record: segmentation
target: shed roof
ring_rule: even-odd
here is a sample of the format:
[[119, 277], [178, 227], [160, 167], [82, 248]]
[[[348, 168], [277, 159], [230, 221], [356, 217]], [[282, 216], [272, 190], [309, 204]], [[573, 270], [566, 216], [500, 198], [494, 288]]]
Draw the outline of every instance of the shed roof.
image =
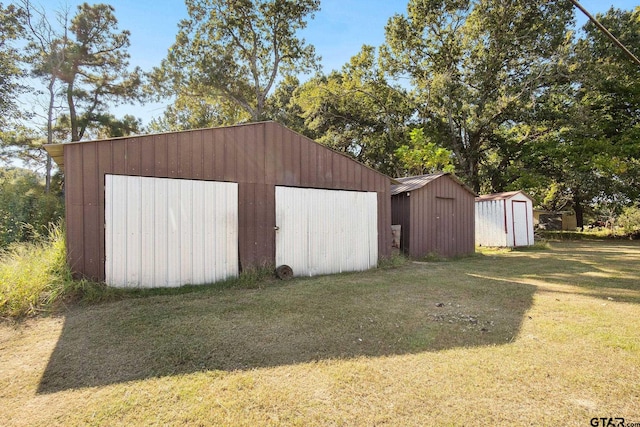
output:
[[[150, 135], [133, 135], [95, 140], [79, 141], [45, 145], [44, 147], [49, 154], [61, 170], [64, 171], [65, 162], [64, 155], [64, 147], [68, 145], [83, 144], [93, 143], [103, 141], [111, 141], [133, 139], [145, 137]], [[311, 139], [303, 136], [306, 139], [328, 150], [345, 157], [351, 161], [360, 165], [365, 168], [372, 170], [388, 179], [391, 184], [397, 184], [396, 180], [376, 170], [369, 166], [364, 164], [345, 154]], [[290, 132], [298, 133], [274, 121], [268, 121], [266, 122], [257, 122], [240, 124], [228, 126], [223, 126], [218, 128], [227, 128], [231, 129], [246, 126], [254, 126], [266, 123], [272, 123], [281, 127]], [[173, 134], [211, 129], [210, 127], [205, 129], [192, 129], [181, 131], [164, 132], [159, 134]]]
[[413, 191], [419, 189], [436, 180], [444, 176], [448, 176], [460, 185], [466, 190], [476, 196], [475, 192], [469, 187], [452, 174], [447, 172], [436, 173], [402, 178], [396, 178], [396, 181], [400, 182], [400, 184], [391, 186], [391, 194], [396, 195], [405, 192]]
[[476, 201], [485, 201], [504, 200], [509, 199], [518, 194], [521, 194], [533, 201], [533, 198], [525, 192], [521, 190], [505, 192], [483, 195], [476, 197]]

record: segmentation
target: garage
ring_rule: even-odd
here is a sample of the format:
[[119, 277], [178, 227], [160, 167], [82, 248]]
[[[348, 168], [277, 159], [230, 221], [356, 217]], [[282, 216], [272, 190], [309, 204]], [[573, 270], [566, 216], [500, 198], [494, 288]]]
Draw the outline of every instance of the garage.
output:
[[160, 287], [208, 283], [254, 269], [293, 265], [295, 275], [312, 275], [371, 268], [391, 253], [391, 178], [356, 161], [351, 157], [328, 148], [275, 122], [262, 122], [232, 126], [49, 145], [45, 147], [65, 175], [67, 261], [75, 277], [130, 287]]
[[117, 287], [171, 287], [197, 283], [211, 283], [238, 275], [238, 233], [237, 184], [233, 183], [112, 175], [105, 176], [105, 284]]
[[377, 196], [375, 192], [361, 192], [283, 187], [276, 188], [276, 265], [287, 265], [292, 268], [294, 275], [314, 276], [314, 275], [366, 270], [376, 266], [378, 257]]

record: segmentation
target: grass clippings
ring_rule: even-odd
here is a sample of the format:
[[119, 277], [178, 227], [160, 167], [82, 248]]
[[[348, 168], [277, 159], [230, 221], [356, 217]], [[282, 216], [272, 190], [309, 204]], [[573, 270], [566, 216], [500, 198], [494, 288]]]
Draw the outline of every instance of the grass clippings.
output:
[[207, 289], [191, 293], [151, 296], [71, 309], [64, 316], [32, 319], [0, 325], [0, 410], [4, 425], [248, 425], [588, 425], [593, 417], [624, 417], [627, 423], [640, 422], [640, 301], [640, 244], [633, 242], [551, 242], [547, 250], [490, 252], [454, 261], [421, 263], [405, 262], [393, 267], [366, 272], [277, 282], [254, 289]]

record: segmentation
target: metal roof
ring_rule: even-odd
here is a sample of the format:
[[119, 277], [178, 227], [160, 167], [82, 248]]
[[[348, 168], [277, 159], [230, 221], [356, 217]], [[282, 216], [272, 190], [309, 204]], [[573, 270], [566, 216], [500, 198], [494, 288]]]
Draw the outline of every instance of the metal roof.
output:
[[532, 197], [522, 190], [517, 190], [519, 191], [515, 191], [496, 193], [483, 195], [476, 197], [476, 201], [484, 201], [503, 200], [508, 199], [518, 194], [521, 194], [533, 201]]
[[413, 191], [421, 188], [441, 177], [447, 175], [464, 188], [475, 196], [475, 192], [451, 173], [441, 172], [437, 173], [394, 179], [401, 184], [391, 186], [391, 194], [396, 195], [405, 192]]

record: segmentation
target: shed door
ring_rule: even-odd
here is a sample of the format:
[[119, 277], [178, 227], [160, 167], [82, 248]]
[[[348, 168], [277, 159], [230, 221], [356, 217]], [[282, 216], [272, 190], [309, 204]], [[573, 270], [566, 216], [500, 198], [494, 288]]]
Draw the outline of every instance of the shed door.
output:
[[110, 175], [105, 176], [105, 280], [108, 285], [120, 287], [171, 287], [189, 284], [206, 284], [238, 275], [238, 189], [236, 183], [231, 183]]
[[457, 244], [456, 239], [456, 222], [454, 205], [455, 199], [436, 196], [435, 200], [436, 210], [436, 240], [435, 244], [436, 252], [443, 256], [449, 256], [456, 255]]
[[366, 270], [377, 265], [378, 251], [377, 193], [282, 187], [276, 187], [276, 224], [278, 228], [276, 235], [276, 265], [289, 265], [293, 270], [294, 275], [313, 275]]
[[524, 201], [513, 201], [512, 203], [513, 224], [514, 242], [514, 246], [526, 246], [530, 244], [529, 239], [529, 220], [527, 212], [527, 203]]

